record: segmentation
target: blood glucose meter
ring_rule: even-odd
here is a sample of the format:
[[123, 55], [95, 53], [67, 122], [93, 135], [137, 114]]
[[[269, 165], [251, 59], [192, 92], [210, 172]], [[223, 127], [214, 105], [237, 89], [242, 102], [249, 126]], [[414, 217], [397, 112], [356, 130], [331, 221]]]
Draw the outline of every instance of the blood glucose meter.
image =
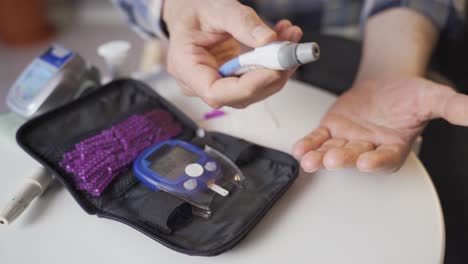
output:
[[133, 167], [134, 173], [138, 179], [150, 188], [156, 191], [162, 190], [180, 197], [197, 206], [197, 196], [198, 196], [211, 190], [220, 195], [227, 196], [229, 192], [215, 183], [223, 176], [222, 175], [219, 164], [202, 150], [195, 146], [180, 140], [168, 140], [163, 142], [156, 144], [143, 151], [135, 161]]
[[36, 115], [57, 107], [72, 100], [81, 95], [83, 91], [99, 85], [100, 81], [99, 73], [96, 68], [87, 66], [83, 58], [78, 54], [59, 45], [52, 45], [41, 55], [33, 60], [22, 73], [14, 83], [7, 96], [7, 104], [10, 110], [26, 118], [30, 118]]

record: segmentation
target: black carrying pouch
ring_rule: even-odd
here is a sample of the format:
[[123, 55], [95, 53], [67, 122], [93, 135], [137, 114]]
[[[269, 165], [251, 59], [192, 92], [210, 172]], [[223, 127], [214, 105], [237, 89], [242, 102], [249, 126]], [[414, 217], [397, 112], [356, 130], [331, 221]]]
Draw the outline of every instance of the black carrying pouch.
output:
[[[208, 131], [203, 139], [196, 136], [197, 127], [194, 122], [145, 84], [131, 79], [124, 79], [111, 82], [98, 90], [69, 104], [28, 121], [17, 131], [17, 141], [22, 148], [52, 172], [87, 213], [119, 221], [136, 229], [164, 245], [179, 252], [191, 255], [212, 256], [220, 254], [232, 248], [242, 240], [262, 218], [293, 182], [297, 178], [299, 167], [298, 162], [288, 154], [261, 146], [224, 134]], [[207, 145], [225, 154], [238, 165], [245, 177], [243, 188], [228, 183], [222, 186], [230, 191], [229, 196], [225, 197], [216, 194], [212, 202], [213, 215], [208, 219], [192, 215], [192, 205], [176, 197], [162, 191], [154, 192], [138, 181], [131, 169], [115, 178], [100, 197], [94, 197], [85, 192], [76, 189], [71, 175], [59, 166], [63, 154], [72, 148], [75, 144], [104, 130], [132, 115], [146, 112], [157, 108], [166, 110], [172, 114], [174, 119], [182, 124], [183, 131], [177, 138], [200, 146]]]

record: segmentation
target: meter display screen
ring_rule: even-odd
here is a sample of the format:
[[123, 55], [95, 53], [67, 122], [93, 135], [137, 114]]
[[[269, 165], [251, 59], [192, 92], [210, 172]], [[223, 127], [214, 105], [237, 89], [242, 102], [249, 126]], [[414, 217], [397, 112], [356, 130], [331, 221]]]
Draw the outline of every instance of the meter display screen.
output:
[[[76, 54], [58, 45], [52, 45], [42, 54], [33, 60], [24, 70], [15, 81], [9, 91], [7, 97], [7, 104], [10, 110], [22, 116], [29, 118], [36, 114], [42, 108], [44, 110], [51, 109], [60, 104], [58, 100], [48, 102], [47, 99], [56, 94], [55, 90], [60, 89], [68, 83], [67, 74], [76, 68], [77, 71], [83, 71], [85, 66], [76, 66], [79, 64], [68, 64]], [[67, 100], [68, 98], [63, 98]]]
[[21, 100], [26, 101], [32, 100], [55, 74], [57, 73], [58, 69], [49, 64], [37, 59], [35, 59], [21, 77], [17, 84], [18, 86], [16, 90], [16, 97]]
[[188, 164], [195, 163], [201, 158], [198, 154], [179, 146], [174, 146], [164, 145], [145, 159], [150, 162], [150, 169], [162, 176], [171, 180], [175, 180], [185, 173], [185, 168]]
[[14, 94], [16, 98], [23, 102], [28, 103], [36, 97], [47, 84], [69, 60], [73, 55], [74, 53], [58, 45], [53, 45], [45, 52], [31, 63], [21, 75], [17, 81]]

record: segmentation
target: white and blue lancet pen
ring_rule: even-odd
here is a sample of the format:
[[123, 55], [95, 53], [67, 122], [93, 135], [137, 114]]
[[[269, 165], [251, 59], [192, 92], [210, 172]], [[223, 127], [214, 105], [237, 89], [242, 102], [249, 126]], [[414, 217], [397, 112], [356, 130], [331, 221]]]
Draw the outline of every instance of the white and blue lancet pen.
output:
[[260, 68], [265, 68], [275, 70], [287, 70], [318, 60], [320, 56], [320, 49], [318, 44], [314, 42], [306, 43], [296, 43], [286, 41], [282, 42], [274, 42], [250, 51], [230, 60], [222, 65], [219, 69], [220, 75], [224, 77], [233, 76], [238, 76], [250, 71]]

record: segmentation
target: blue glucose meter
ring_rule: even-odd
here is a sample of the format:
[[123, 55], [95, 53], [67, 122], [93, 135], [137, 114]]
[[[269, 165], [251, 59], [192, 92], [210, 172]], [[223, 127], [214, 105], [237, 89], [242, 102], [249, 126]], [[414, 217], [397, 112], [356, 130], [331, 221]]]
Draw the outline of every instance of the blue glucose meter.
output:
[[168, 140], [154, 145], [143, 151], [135, 161], [133, 167], [134, 172], [137, 178], [143, 183], [155, 191], [162, 190], [178, 196], [188, 201], [195, 200], [198, 194], [205, 193], [210, 190], [223, 196], [228, 195], [228, 191], [217, 185], [216, 180], [220, 179], [222, 175], [219, 164], [202, 150], [195, 146], [184, 141], [178, 140]]

